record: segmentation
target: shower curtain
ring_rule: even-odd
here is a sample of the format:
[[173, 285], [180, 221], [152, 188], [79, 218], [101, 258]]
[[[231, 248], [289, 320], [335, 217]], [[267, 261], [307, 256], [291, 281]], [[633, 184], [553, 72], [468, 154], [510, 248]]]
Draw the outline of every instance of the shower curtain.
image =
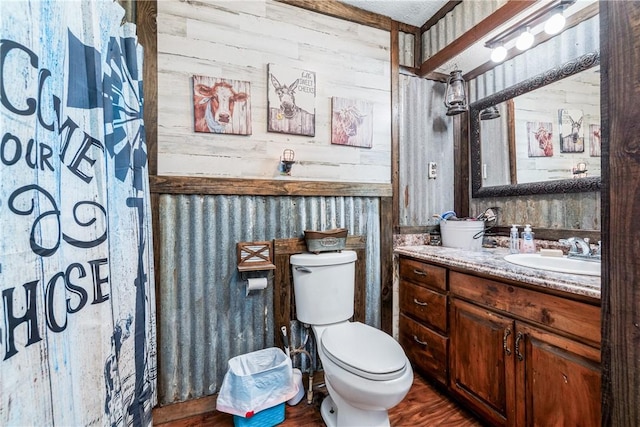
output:
[[156, 402], [156, 353], [154, 277], [146, 147], [143, 121], [142, 52], [132, 24], [122, 24], [124, 9], [112, 0], [56, 1], [0, 1], [0, 425], [151, 425], [151, 410]]

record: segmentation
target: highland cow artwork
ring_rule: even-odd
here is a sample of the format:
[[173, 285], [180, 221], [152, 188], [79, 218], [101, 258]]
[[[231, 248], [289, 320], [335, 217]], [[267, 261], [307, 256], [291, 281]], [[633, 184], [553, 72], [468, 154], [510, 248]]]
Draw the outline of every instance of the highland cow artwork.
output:
[[296, 135], [315, 136], [315, 106], [316, 84], [315, 72], [269, 64], [268, 69], [268, 93], [267, 97], [268, 103], [268, 131]]
[[201, 76], [193, 76], [194, 118], [194, 132], [219, 133], [241, 135], [251, 135], [250, 82]]
[[353, 146], [367, 148], [371, 148], [373, 140], [373, 104], [369, 101], [348, 99], [337, 97], [332, 97], [332, 118], [331, 127], [332, 131], [331, 142], [332, 144]]
[[528, 152], [528, 157], [549, 157], [553, 156], [553, 142], [552, 123], [546, 122], [527, 122]]

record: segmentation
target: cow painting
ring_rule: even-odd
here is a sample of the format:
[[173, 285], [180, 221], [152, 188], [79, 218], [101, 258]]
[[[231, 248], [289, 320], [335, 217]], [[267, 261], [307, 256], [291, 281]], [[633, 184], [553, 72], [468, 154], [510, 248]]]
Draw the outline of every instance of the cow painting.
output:
[[331, 140], [331, 144], [354, 146], [368, 148], [372, 148], [373, 130], [373, 122], [372, 118], [373, 108], [373, 104], [367, 101], [346, 99], [337, 97], [332, 97], [332, 124], [331, 129], [332, 133]]
[[559, 111], [560, 133], [560, 151], [563, 153], [575, 153], [584, 152], [584, 133], [582, 130], [583, 112], [579, 110], [560, 109]]
[[529, 144], [528, 145], [528, 157], [550, 157], [554, 155], [553, 144], [553, 139], [552, 124], [548, 122], [527, 122], [527, 131]]
[[315, 72], [293, 69], [269, 64], [268, 87], [268, 131], [298, 135], [315, 136]]
[[539, 147], [543, 152], [545, 157], [553, 156], [552, 134], [550, 130], [543, 127], [540, 127], [534, 135]]
[[194, 112], [194, 128], [195, 132], [251, 135], [251, 114], [249, 98], [250, 83], [239, 81], [198, 76], [194, 76], [193, 80]]

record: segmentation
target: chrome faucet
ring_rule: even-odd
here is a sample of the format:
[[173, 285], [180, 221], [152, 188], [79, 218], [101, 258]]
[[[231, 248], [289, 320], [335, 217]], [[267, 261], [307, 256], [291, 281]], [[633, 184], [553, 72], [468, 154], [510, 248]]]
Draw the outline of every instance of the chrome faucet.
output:
[[600, 261], [601, 257], [601, 243], [599, 240], [597, 249], [593, 251], [591, 249], [588, 238], [571, 237], [567, 239], [560, 239], [559, 242], [570, 246], [568, 257], [573, 257], [596, 261]]

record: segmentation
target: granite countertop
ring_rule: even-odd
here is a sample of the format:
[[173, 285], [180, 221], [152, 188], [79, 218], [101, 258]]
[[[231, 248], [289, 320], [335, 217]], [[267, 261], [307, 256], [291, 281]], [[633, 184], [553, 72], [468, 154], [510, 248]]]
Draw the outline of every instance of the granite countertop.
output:
[[504, 278], [558, 291], [586, 296], [592, 298], [600, 299], [600, 288], [601, 278], [596, 276], [568, 274], [530, 268], [515, 265], [504, 260], [504, 256], [509, 254], [509, 250], [505, 248], [484, 248], [480, 251], [473, 251], [436, 246], [422, 245], [410, 246], [396, 246], [394, 253], [441, 264], [447, 266], [467, 269], [475, 272], [482, 273], [498, 278]]

